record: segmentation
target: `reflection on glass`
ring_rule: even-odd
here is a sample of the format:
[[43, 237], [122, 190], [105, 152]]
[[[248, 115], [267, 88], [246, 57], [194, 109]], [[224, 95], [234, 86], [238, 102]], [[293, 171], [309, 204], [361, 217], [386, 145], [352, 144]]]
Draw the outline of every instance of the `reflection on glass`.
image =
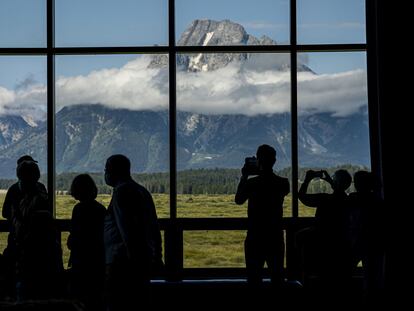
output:
[[329, 44], [352, 43], [366, 43], [365, 12], [365, 0], [297, 0], [297, 42], [300, 44]]
[[216, 45], [264, 45], [287, 44], [289, 41], [289, 5], [288, 1], [280, 0], [260, 0], [253, 2], [248, 1], [230, 0], [225, 1], [213, 0], [208, 1], [198, 0], [176, 0], [176, 29], [177, 45], [195, 46]]
[[105, 183], [103, 175], [106, 159], [113, 154], [124, 154], [130, 159], [133, 178], [143, 185], [153, 194], [160, 216], [168, 216], [167, 210], [169, 202], [169, 135], [168, 106], [168, 57], [164, 55], [109, 55], [107, 56], [58, 56], [56, 60], [57, 79], [56, 84], [56, 186], [61, 196], [56, 197], [57, 214], [63, 218], [68, 218], [75, 202], [66, 192], [74, 176], [81, 172], [91, 174], [97, 184], [100, 193], [97, 200], [107, 206], [110, 199], [110, 188]]
[[46, 47], [46, 0], [33, 0], [29, 1], [25, 0], [0, 0], [0, 47], [18, 48], [21, 47]]
[[[361, 52], [350, 52], [346, 53], [312, 53], [299, 55], [302, 59], [307, 59], [307, 65], [312, 71], [298, 73], [298, 109], [299, 113], [298, 120], [299, 174], [299, 187], [304, 178], [307, 169], [326, 169], [331, 175], [340, 167], [348, 170], [351, 174], [360, 169], [371, 170], [370, 155], [367, 86], [366, 63], [366, 54]], [[309, 187], [309, 192], [328, 192], [332, 191], [325, 181], [315, 180]], [[299, 216], [313, 216], [315, 211], [300, 204]]]
[[[6, 190], [10, 185], [16, 181], [16, 161], [23, 155], [31, 155], [38, 163], [42, 175], [41, 180], [45, 183], [47, 172], [47, 124], [46, 120], [47, 108], [46, 65], [46, 58], [42, 56], [0, 56], [0, 185], [0, 189]], [[6, 195], [0, 193], [0, 197]]]
[[222, 54], [180, 54], [177, 58], [177, 163], [178, 170], [177, 187], [179, 197], [178, 208], [178, 217], [233, 217], [246, 215], [245, 208], [235, 206], [233, 202], [242, 166], [246, 157], [255, 155], [258, 146], [265, 143], [273, 146], [277, 151], [278, 162], [274, 168], [287, 177], [290, 171], [290, 85], [289, 56], [285, 54], [250, 54], [224, 53]]
[[56, 32], [56, 46], [137, 46], [166, 45], [168, 41], [168, 0], [109, 0], [105, 1], [99, 0], [73, 0], [69, 1], [63, 0], [56, 0], [56, 18], [55, 22]]

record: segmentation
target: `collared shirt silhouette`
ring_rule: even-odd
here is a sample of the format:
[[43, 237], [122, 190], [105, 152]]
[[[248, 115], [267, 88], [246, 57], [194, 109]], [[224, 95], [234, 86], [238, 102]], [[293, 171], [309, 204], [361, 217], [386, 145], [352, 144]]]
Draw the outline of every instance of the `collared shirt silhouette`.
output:
[[105, 179], [108, 185], [113, 186], [113, 195], [105, 218], [104, 229], [105, 257], [107, 268], [107, 297], [109, 310], [132, 310], [138, 299], [145, 301], [148, 297], [148, 287], [153, 267], [161, 265], [161, 237], [155, 207], [150, 193], [142, 186], [137, 183], [131, 178], [129, 159], [122, 155], [114, 155], [107, 159], [105, 170]]
[[235, 198], [236, 204], [242, 204], [248, 200], [248, 230], [245, 242], [245, 257], [248, 276], [248, 284], [254, 286], [259, 285], [262, 281], [262, 272], [265, 262], [268, 265], [271, 275], [273, 285], [280, 285], [282, 281], [283, 277], [284, 243], [282, 226], [283, 208], [284, 197], [290, 192], [289, 180], [273, 173], [272, 167], [276, 161], [276, 152], [273, 147], [266, 145], [260, 145], [257, 151], [257, 160], [258, 176], [250, 178], [248, 178], [249, 170], [246, 164], [242, 169], [242, 175]]

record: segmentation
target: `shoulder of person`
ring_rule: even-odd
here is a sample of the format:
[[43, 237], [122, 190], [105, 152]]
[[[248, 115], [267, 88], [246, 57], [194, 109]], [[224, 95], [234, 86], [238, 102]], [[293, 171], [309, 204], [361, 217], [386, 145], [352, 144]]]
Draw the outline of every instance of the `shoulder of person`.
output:
[[106, 212], [106, 207], [102, 204], [99, 202], [95, 200], [94, 199], [93, 204], [95, 208], [96, 209], [100, 212]]
[[117, 198], [119, 197], [123, 198], [124, 197], [138, 197], [143, 196], [145, 188], [133, 180], [122, 183], [114, 189], [114, 192], [113, 197]]
[[17, 182], [13, 184], [8, 188], [8, 192], [20, 191], [19, 184], [18, 182]]
[[123, 193], [131, 191], [138, 188], [138, 183], [131, 179], [131, 180], [126, 181], [121, 183], [114, 188], [114, 193]]
[[289, 186], [289, 179], [285, 177], [280, 176], [274, 173], [273, 172], [273, 176], [276, 181], [282, 184], [288, 184]]
[[37, 186], [39, 190], [43, 192], [47, 192], [47, 190], [44, 184], [39, 182], [37, 182]]
[[17, 182], [13, 184], [8, 188], [7, 193], [6, 195], [10, 197], [17, 196], [19, 196], [21, 193], [20, 186], [19, 188], [19, 183]]

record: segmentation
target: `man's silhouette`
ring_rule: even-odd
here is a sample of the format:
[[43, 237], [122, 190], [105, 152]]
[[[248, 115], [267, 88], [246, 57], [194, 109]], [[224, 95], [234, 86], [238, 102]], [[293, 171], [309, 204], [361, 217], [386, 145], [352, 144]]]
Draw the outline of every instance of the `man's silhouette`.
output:
[[[332, 290], [338, 293], [349, 286], [351, 271], [349, 231], [349, 201], [346, 191], [352, 183], [352, 177], [346, 170], [340, 169], [335, 172], [332, 179], [326, 171], [315, 171], [311, 170], [307, 171], [304, 181], [299, 191], [299, 198], [301, 202], [307, 206], [317, 208], [315, 216], [315, 227], [306, 233], [312, 234], [312, 239], [306, 239], [308, 243], [312, 243], [312, 249], [307, 248], [308, 254], [313, 256], [305, 256], [310, 260], [312, 258], [321, 279], [321, 285], [327, 290]], [[308, 186], [311, 180], [318, 177], [330, 183], [334, 193], [321, 193], [311, 194], [307, 193]]]
[[134, 181], [130, 175], [130, 160], [123, 155], [113, 155], [107, 159], [105, 170], [105, 179], [107, 184], [113, 188], [113, 193], [104, 224], [104, 235], [106, 270], [106, 294], [108, 310], [137, 310], [137, 304], [144, 305], [148, 300], [149, 285], [152, 268], [161, 262], [161, 237], [155, 207], [151, 195], [145, 188]]
[[283, 178], [273, 173], [273, 166], [276, 161], [276, 152], [274, 148], [268, 145], [260, 145], [257, 150], [257, 177], [248, 178], [249, 169], [246, 163], [242, 170], [242, 176], [240, 180], [235, 198], [236, 204], [242, 204], [248, 200], [248, 230], [245, 242], [245, 256], [248, 279], [249, 286], [255, 288], [261, 284], [262, 280], [262, 270], [266, 262], [271, 274], [272, 284], [276, 286], [281, 285], [283, 278], [284, 242], [282, 226], [283, 208], [284, 197], [289, 193], [290, 189], [288, 178]]

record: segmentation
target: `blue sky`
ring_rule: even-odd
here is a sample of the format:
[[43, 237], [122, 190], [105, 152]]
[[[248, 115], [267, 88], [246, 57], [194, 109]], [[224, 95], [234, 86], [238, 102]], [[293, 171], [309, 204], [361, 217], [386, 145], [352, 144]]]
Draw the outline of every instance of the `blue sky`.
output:
[[[168, 39], [167, 0], [56, 0], [56, 45], [61, 46], [76, 45], [80, 46], [125, 45], [143, 45], [166, 44]], [[289, 42], [289, 0], [258, 0], [254, 1], [232, 0], [176, 0], [176, 26], [177, 38], [194, 19], [208, 18], [217, 20], [228, 19], [241, 23], [246, 28], [247, 32], [256, 36], [267, 35], [281, 43]], [[364, 0], [298, 0], [298, 43], [359, 43], [365, 41], [365, 16]], [[0, 0], [0, 47], [44, 46], [46, 41], [45, 0]], [[353, 53], [343, 57], [317, 53], [310, 56], [310, 65], [317, 72], [333, 72], [344, 69], [360, 68], [365, 65], [365, 56], [361, 57], [360, 53]], [[134, 56], [128, 56], [76, 58], [75, 64], [64, 61], [59, 69], [58, 75], [84, 74], [93, 69], [123, 65]], [[27, 74], [21, 65], [14, 67], [15, 61], [8, 64], [7, 60], [0, 60], [0, 85], [9, 87], [29, 75], [41, 78], [39, 74], [39, 61], [34, 57], [32, 65], [27, 57], [24, 61]], [[336, 61], [325, 61], [334, 57]]]
[[[167, 0], [56, 0], [56, 46], [150, 45], [159, 44], [166, 44], [168, 39]], [[218, 20], [229, 19], [242, 24], [250, 34], [257, 36], [268, 35], [280, 43], [289, 42], [289, 0], [257, 0], [253, 1], [235, 0], [176, 0], [176, 26], [177, 38], [194, 19], [208, 18]], [[364, 0], [298, 0], [298, 43], [358, 43], [365, 42], [365, 17]], [[45, 0], [0, 0], [0, 47], [21, 47], [25, 46], [40, 47], [46, 45]], [[25, 81], [46, 82], [46, 66], [44, 57], [23, 56], [19, 57], [0, 56], [0, 86], [12, 90]], [[136, 57], [135, 55], [83, 56], [58, 56], [56, 61], [57, 77], [64, 76], [86, 75], [91, 71], [122, 66]], [[326, 74], [366, 68], [366, 53], [307, 53], [309, 67], [319, 74]]]

